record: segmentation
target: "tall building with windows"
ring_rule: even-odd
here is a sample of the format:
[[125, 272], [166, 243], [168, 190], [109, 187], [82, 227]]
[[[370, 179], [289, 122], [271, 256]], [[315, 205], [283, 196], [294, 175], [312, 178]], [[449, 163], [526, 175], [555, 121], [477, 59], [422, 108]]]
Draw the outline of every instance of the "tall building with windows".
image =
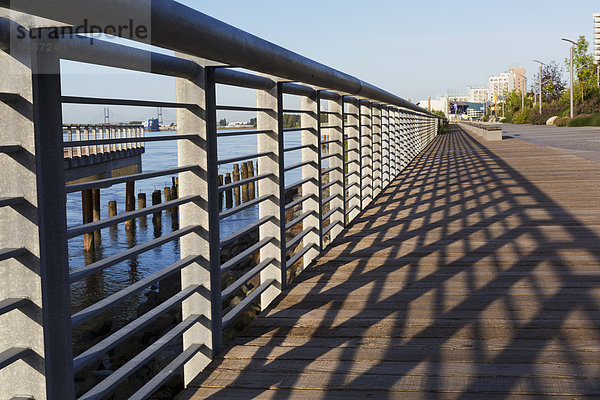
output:
[[519, 93], [524, 92], [522, 93], [526, 93], [527, 87], [526, 69], [521, 67], [515, 67], [510, 67], [509, 72], [515, 75], [514, 80], [515, 78], [515, 87], [514, 89]]
[[490, 91], [489, 87], [485, 86], [470, 86], [467, 88], [468, 92], [468, 101], [474, 103], [484, 103], [490, 100]]
[[492, 101], [496, 98], [500, 99], [504, 97], [511, 91], [515, 89], [515, 73], [506, 72], [495, 76], [490, 76], [488, 79], [488, 85], [490, 93], [490, 97]]

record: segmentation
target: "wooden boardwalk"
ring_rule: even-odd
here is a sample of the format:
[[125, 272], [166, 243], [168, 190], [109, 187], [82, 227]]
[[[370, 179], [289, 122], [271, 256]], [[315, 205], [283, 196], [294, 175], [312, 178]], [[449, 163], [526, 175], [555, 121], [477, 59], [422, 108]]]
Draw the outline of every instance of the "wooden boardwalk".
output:
[[180, 397], [184, 399], [291, 398], [307, 399], [328, 398], [475, 399], [600, 398], [600, 164], [529, 142], [510, 138], [501, 142], [484, 142], [454, 128], [449, 133], [439, 136], [342, 235], [315, 265], [305, 271], [285, 293], [229, 346], [209, 366]]

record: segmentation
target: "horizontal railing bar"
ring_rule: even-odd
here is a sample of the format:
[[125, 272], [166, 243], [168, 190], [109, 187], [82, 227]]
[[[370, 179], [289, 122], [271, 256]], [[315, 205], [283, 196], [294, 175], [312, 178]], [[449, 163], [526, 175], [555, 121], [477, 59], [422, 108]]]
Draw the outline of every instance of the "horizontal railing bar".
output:
[[337, 171], [342, 172], [342, 168], [338, 166], [333, 166], [335, 167], [330, 167], [326, 169], [321, 171], [321, 174], [324, 175], [337, 170]]
[[286, 270], [290, 268], [292, 266], [301, 258], [312, 248], [317, 244], [313, 243], [312, 243], [307, 246], [304, 247], [293, 256], [286, 262]]
[[273, 237], [268, 237], [251, 246], [238, 254], [237, 255], [221, 265], [220, 268], [221, 273], [225, 272], [232, 268], [251, 255], [261, 249], [273, 240]]
[[70, 273], [69, 276], [70, 282], [73, 283], [95, 273], [110, 267], [120, 262], [134, 257], [145, 252], [182, 237], [199, 229], [200, 225], [192, 225], [177, 230], [140, 245], [135, 246], [129, 249], [116, 254], [78, 269]]
[[0, 153], [4, 153], [7, 154], [19, 152], [23, 150], [23, 147], [20, 145], [14, 144], [11, 144], [7, 145], [0, 145]]
[[222, 328], [225, 328], [240, 313], [261, 295], [268, 287], [272, 285], [276, 281], [273, 279], [269, 279], [263, 283], [258, 287], [250, 293], [237, 305], [225, 315], [222, 319]]
[[[344, 115], [353, 116], [358, 118], [360, 116], [356, 113], [352, 113], [344, 111], [343, 113]], [[349, 125], [344, 125], [347, 126]]]
[[322, 186], [321, 189], [323, 191], [336, 184], [341, 184], [341, 182], [334, 180]]
[[147, 325], [155, 320], [173, 307], [180, 304], [195, 293], [198, 292], [208, 300], [210, 296], [209, 290], [200, 285], [191, 285], [186, 288], [148, 312], [144, 314], [90, 348], [76, 357], [73, 361], [73, 366], [75, 373], [79, 370], [100, 358], [104, 354], [121, 343]]
[[21, 255], [25, 254], [26, 250], [25, 248], [7, 248], [1, 249], [0, 247], [0, 261], [3, 261], [8, 259], [17, 257]]
[[187, 139], [192, 140], [199, 139], [199, 135], [189, 134], [184, 135], [170, 135], [150, 136], [146, 136], [127, 138], [100, 139], [94, 140], [88, 140], [64, 142], [62, 147], [67, 148], [89, 146], [97, 146], [113, 144], [131, 143], [154, 142], [162, 141], [181, 140]]
[[[341, 198], [343, 197], [341, 193], [337, 193], [327, 198], [322, 201], [322, 205], [324, 205], [328, 203], [334, 199], [337, 198]], [[339, 182], [340, 184], [341, 186], [341, 182]]]
[[324, 141], [321, 142], [322, 145], [327, 144], [333, 143], [337, 143], [341, 144], [342, 141], [341, 140], [333, 139], [332, 140], [328, 140]]
[[21, 204], [25, 202], [25, 201], [24, 197], [20, 196], [21, 197], [10, 197], [0, 198], [0, 207], [12, 206]]
[[359, 125], [353, 124], [351, 125], [344, 125], [344, 128], [354, 128], [358, 129], [359, 127]]
[[332, 154], [323, 155], [321, 156], [321, 160], [325, 160], [331, 158], [335, 156], [339, 156], [341, 158], [342, 155], [337, 153], [330, 153]]
[[355, 205], [346, 211], [346, 215], [348, 215], [353, 211], [356, 209], [359, 209], [359, 206], [357, 205]]
[[210, 323], [206, 316], [199, 314], [192, 314], [138, 354], [119, 368], [82, 396], [77, 400], [94, 400], [102, 398], [117, 388], [118, 385], [160, 352], [174, 340], [182, 335], [190, 328], [200, 321], [204, 326], [209, 327]]
[[[360, 161], [358, 160], [350, 160], [346, 162], [344, 162], [345, 167], [346, 166], [354, 163], [360, 164]], [[350, 150], [353, 151], [357, 151], [355, 150]]]
[[262, 152], [262, 153], [240, 156], [229, 158], [216, 161], [218, 165], [220, 165], [237, 162], [238, 161], [246, 160], [275, 154], [272, 152]]
[[316, 162], [312, 161], [309, 160], [309, 161], [300, 162], [295, 164], [293, 164], [284, 168], [284, 172], [288, 172], [297, 168], [304, 167], [302, 166], [309, 165], [316, 166], [317, 164]]
[[10, 298], [0, 301], [0, 316], [20, 307], [24, 306], [30, 303], [29, 298], [23, 297], [19, 298]]
[[315, 112], [310, 110], [294, 109], [284, 109], [282, 110], [284, 114], [315, 114]]
[[201, 199], [201, 196], [187, 196], [180, 198], [144, 208], [128, 212], [112, 217], [74, 227], [67, 229], [67, 239], [69, 239], [88, 233], [131, 220], [168, 209], [177, 207], [181, 205]]
[[267, 133], [273, 133], [273, 130], [272, 130], [266, 129], [268, 130], [246, 130], [242, 131], [236, 130], [230, 130], [223, 132], [219, 132], [217, 133], [217, 137], [230, 137], [246, 135], [253, 135]]
[[200, 170], [199, 165], [190, 165], [192, 166], [187, 166], [140, 173], [120, 177], [108, 178], [79, 184], [69, 185], [66, 186], [66, 193], [70, 193], [92, 189], [112, 186], [113, 185], [128, 182], [176, 174], [189, 171]]
[[272, 80], [268, 78], [235, 70], [227, 68], [215, 68], [215, 79], [216, 83], [240, 87], [244, 87], [253, 89], [268, 90], [274, 87], [277, 84]]
[[311, 182], [316, 182], [316, 179], [312, 177], [309, 177], [296, 182], [289, 185], [285, 187], [286, 192], [287, 191], [302, 185], [305, 183]]
[[228, 236], [220, 240], [220, 246], [223, 247], [236, 240], [242, 236], [259, 227], [263, 224], [267, 222], [275, 216], [266, 216], [239, 230]]
[[303, 213], [289, 222], [285, 224], [285, 229], [288, 230], [311, 215], [316, 213], [316, 211], [314, 210], [310, 210]]
[[19, 100], [22, 97], [17, 93], [13, 93], [1, 92], [0, 95], [0, 101], [6, 102], [10, 102]]
[[322, 220], [325, 221], [335, 213], [339, 211], [343, 212], [343, 208], [339, 206], [330, 210], [326, 213], [323, 215]]
[[222, 212], [219, 215], [219, 219], [223, 219], [243, 210], [254, 206], [272, 197], [272, 195], [265, 195], [260, 197], [259, 197], [237, 206]]
[[316, 129], [312, 127], [294, 127], [292, 128], [284, 128], [283, 130], [284, 132], [303, 131], [313, 131]]
[[321, 90], [319, 93], [321, 100], [330, 100], [335, 101], [339, 100], [341, 96], [337, 93], [332, 91], [326, 90]]
[[272, 112], [273, 110], [269, 108], [254, 107], [242, 106], [217, 105], [216, 105], [216, 110], [229, 111], [235, 111], [264, 112]]
[[195, 262], [201, 258], [200, 256], [189, 256], [184, 258], [125, 288], [72, 315], [71, 320], [71, 327], [73, 329], [105, 311], [116, 304], [124, 300], [149, 286], [178, 272], [185, 267]]
[[140, 100], [119, 99], [105, 98], [82, 97], [74, 96], [62, 96], [61, 100], [63, 104], [83, 104], [106, 105], [117, 105], [126, 106], [147, 107], [178, 108], [193, 109], [199, 109], [200, 107], [196, 104], [152, 101]]
[[225, 289], [221, 292], [221, 301], [224, 301], [231, 297], [234, 293], [246, 283], [274, 261], [275, 259], [271, 257], [266, 259], [248, 271]]
[[360, 182], [355, 182], [353, 183], [352, 183], [346, 186], [346, 189], [348, 189], [354, 186], [360, 186], [359, 183]]
[[338, 125], [329, 125], [325, 126], [321, 126], [320, 128], [321, 130], [326, 129], [341, 129], [342, 127]]
[[336, 220], [328, 225], [325, 229], [323, 229], [322, 235], [324, 236], [330, 232], [336, 225], [342, 225], [343, 228], [343, 222], [340, 220]]
[[341, 115], [341, 112], [337, 111], [320, 111], [321, 114], [334, 115]]
[[285, 205], [285, 209], [286, 211], [298, 205], [311, 198], [315, 198], [318, 197], [314, 194], [307, 194]]
[[192, 344], [175, 358], [157, 374], [152, 378], [130, 397], [129, 400], [145, 400], [152, 396], [161, 386], [173, 377], [173, 372], [181, 368], [198, 353], [202, 353], [209, 360], [212, 356], [212, 352], [205, 344]]
[[249, 183], [274, 176], [274, 174], [270, 173], [266, 173], [268, 174], [263, 174], [248, 178], [220, 186], [219, 185], [218, 191], [221, 192], [226, 191], [233, 188]]
[[22, 348], [17, 347], [13, 348], [10, 348], [0, 353], [0, 370], [1, 370], [16, 361], [22, 359], [28, 355], [28, 354], [33, 351], [29, 348]]
[[309, 97], [313, 96], [316, 90], [311, 87], [295, 83], [289, 82], [283, 82], [282, 85], [282, 92], [286, 94], [290, 94], [295, 95]]
[[311, 144], [307, 144], [309, 145], [301, 145], [284, 148], [284, 152], [289, 152], [298, 150], [306, 148], [316, 148], [316, 146]]
[[291, 249], [295, 246], [307, 235], [311, 232], [317, 230], [317, 228], [313, 226], [314, 227], [309, 227], [305, 229], [290, 240], [286, 243], [286, 248], [287, 250]]

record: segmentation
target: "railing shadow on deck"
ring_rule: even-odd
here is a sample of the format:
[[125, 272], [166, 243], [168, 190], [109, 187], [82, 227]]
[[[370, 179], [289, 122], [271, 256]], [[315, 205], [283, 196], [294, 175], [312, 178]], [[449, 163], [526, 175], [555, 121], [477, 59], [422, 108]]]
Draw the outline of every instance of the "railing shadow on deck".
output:
[[[380, 390], [393, 389], [407, 374], [421, 363], [429, 362], [421, 385], [428, 393], [422, 398], [445, 399], [443, 373], [436, 362], [446, 360], [443, 347], [455, 334], [464, 335], [465, 329], [471, 329], [472, 374], [455, 396], [460, 399], [473, 398], [469, 393], [486, 390], [503, 399], [518, 387], [534, 393], [544, 392], [535, 360], [550, 343], [562, 346], [554, 362], [572, 361], [562, 375], [579, 394], [599, 393], [600, 382], [583, 378], [594, 367], [581, 362], [576, 343], [569, 342], [567, 333], [561, 327], [571, 313], [581, 312], [593, 326], [582, 326], [589, 340], [596, 340], [600, 309], [591, 292], [599, 276], [573, 271], [572, 261], [564, 258], [561, 251], [576, 251], [585, 253], [588, 266], [600, 266], [599, 237], [547, 194], [484, 145], [455, 128], [431, 143], [353, 224], [363, 230], [378, 229], [373, 241], [382, 247], [392, 240], [387, 259], [378, 268], [368, 268], [370, 256], [378, 256], [375, 250], [357, 247], [362, 242], [355, 240], [363, 234], [350, 227], [341, 234], [324, 257], [340, 246], [347, 245], [341, 253], [306, 270], [289, 289], [270, 306], [272, 310], [285, 303], [286, 295], [303, 282], [316, 281], [302, 300], [285, 310], [298, 310], [297, 318], [278, 310], [269, 312], [265, 319], [281, 317], [288, 320], [284, 327], [252, 326], [235, 341], [234, 345], [257, 344], [255, 359], [239, 372], [236, 380], [209, 398], [220, 398], [228, 388], [240, 388], [249, 396], [258, 396], [267, 389], [252, 388], [245, 377], [246, 373], [263, 372], [261, 385], [265, 388], [293, 389], [304, 371], [318, 358], [324, 358], [333, 347], [342, 349], [336, 360], [357, 361], [361, 336], [384, 319], [394, 318], [386, 334], [389, 345], [380, 359], [365, 371], [353, 372], [340, 362], [323, 385], [325, 398], [340, 396], [344, 389]], [[497, 341], [498, 350], [487, 348], [482, 315], [488, 307], [500, 302], [505, 305], [505, 312], [512, 324], [505, 341]], [[318, 308], [327, 310], [311, 338], [278, 356], [269, 355], [272, 348], [289, 340], [298, 318]], [[433, 295], [436, 306], [431, 311], [432, 323], [412, 336], [408, 319], [412, 303], [428, 294]], [[365, 303], [370, 305], [339, 324], [333, 324], [348, 293], [361, 288], [367, 292]], [[529, 281], [535, 301], [529, 317], [521, 320], [519, 306], [513, 303], [510, 292], [523, 281]], [[390, 271], [407, 270], [405, 284], [391, 295], [381, 295]], [[543, 264], [556, 273], [557, 287], [549, 294], [533, 271]], [[446, 285], [464, 273], [468, 290], [460, 302], [447, 292]], [[327, 283], [336, 271], [331, 265], [356, 264], [347, 280], [334, 286]], [[481, 287], [475, 276], [478, 262], [485, 262], [498, 273]], [[497, 378], [490, 374], [487, 364], [519, 363], [521, 368]], [[437, 270], [423, 275], [421, 260], [435, 254], [439, 263]], [[400, 238], [417, 242], [415, 249], [408, 252], [396, 241]], [[560, 226], [561, 235], [556, 239], [548, 235], [543, 226]], [[458, 180], [460, 190], [448, 193], [445, 186], [448, 179]], [[451, 244], [463, 243], [464, 254], [453, 258]], [[540, 329], [539, 320], [553, 319], [555, 329]], [[374, 308], [378, 309], [378, 320], [356, 323], [362, 317], [372, 318]], [[502, 254], [507, 247], [513, 249], [514, 259], [503, 258]], [[387, 361], [395, 361], [393, 373], [383, 371]], [[485, 243], [472, 245], [470, 237], [487, 238]], [[214, 370], [225, 360], [221, 357], [214, 360], [209, 369]], [[423, 218], [422, 228], [413, 229], [413, 220]], [[278, 398], [289, 398], [291, 391], [279, 391]], [[285, 368], [285, 360], [296, 359], [294, 367]], [[269, 334], [268, 339], [255, 340], [260, 333]], [[353, 264], [348, 257], [363, 257]], [[516, 139], [509, 139], [518, 147], [523, 143]], [[202, 385], [202, 379], [197, 379], [193, 386]], [[322, 337], [327, 337], [327, 346], [322, 345]], [[428, 337], [428, 346], [419, 341]], [[200, 378], [211, 376], [208, 370]], [[405, 307], [393, 308], [401, 302]]]

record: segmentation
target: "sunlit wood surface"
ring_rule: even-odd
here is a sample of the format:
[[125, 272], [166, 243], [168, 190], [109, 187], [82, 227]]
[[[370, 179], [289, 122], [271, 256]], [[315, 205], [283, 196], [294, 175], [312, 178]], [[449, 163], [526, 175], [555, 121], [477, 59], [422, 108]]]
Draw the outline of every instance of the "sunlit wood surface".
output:
[[455, 129], [436, 138], [313, 266], [305, 271], [283, 295], [212, 362], [183, 394], [182, 399], [292, 398], [307, 399], [329, 398], [476, 399], [600, 398], [600, 164], [533, 143], [511, 138], [498, 142], [485, 142]]

